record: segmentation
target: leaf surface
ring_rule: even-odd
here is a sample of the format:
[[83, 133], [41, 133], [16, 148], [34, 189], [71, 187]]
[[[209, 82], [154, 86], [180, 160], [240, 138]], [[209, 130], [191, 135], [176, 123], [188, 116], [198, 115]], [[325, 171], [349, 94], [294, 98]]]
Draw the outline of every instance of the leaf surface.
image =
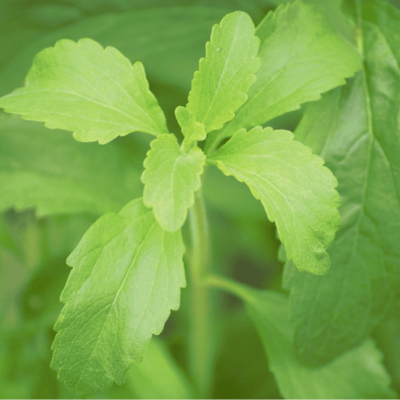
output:
[[153, 337], [146, 351], [145, 357], [141, 363], [132, 365], [127, 375], [126, 384], [135, 394], [137, 398], [146, 399], [185, 399], [194, 398], [193, 389], [183, 371], [174, 359], [168, 350], [167, 346], [159, 339]]
[[257, 291], [246, 288], [243, 295], [247, 310], [259, 334], [269, 361], [270, 368], [274, 375], [283, 398], [316, 399], [387, 398], [396, 398], [395, 394], [390, 387], [390, 377], [382, 363], [382, 354], [378, 349], [370, 338], [358, 347], [342, 355], [329, 364], [321, 368], [311, 369], [301, 364], [297, 359], [293, 350], [293, 330], [288, 317], [288, 299], [280, 293], [267, 291]]
[[[103, 46], [114, 46], [133, 62], [140, 61], [144, 63], [149, 80], [156, 80], [171, 85], [177, 86], [185, 91], [189, 90], [194, 71], [198, 68], [199, 59], [204, 53], [204, 44], [209, 39], [212, 26], [219, 21], [229, 10], [218, 8], [196, 7], [161, 7], [151, 9], [139, 9], [117, 13], [110, 13], [94, 16], [56, 30], [37, 40], [31, 35], [31, 43], [25, 47], [21, 45], [16, 57], [10, 57], [4, 65], [0, 67], [0, 94], [5, 95], [21, 84], [32, 64], [32, 60], [35, 54], [47, 47], [53, 46], [59, 39], [69, 39], [77, 41], [83, 37], [93, 38]], [[90, 7], [96, 14], [100, 11], [97, 3], [90, 3]], [[5, 36], [5, 41], [9, 40], [19, 44], [18, 38], [14, 36]], [[8, 26], [1, 24], [0, 31]], [[145, 5], [148, 6], [149, 2], [145, 0]], [[33, 23], [29, 20], [26, 25]], [[79, 0], [79, 7], [83, 2]], [[129, 0], [130, 7], [133, 3]]]
[[206, 133], [204, 125], [196, 121], [195, 116], [185, 107], [180, 106], [176, 108], [175, 113], [178, 122], [182, 130], [182, 133], [184, 137], [184, 141], [183, 144], [185, 149], [188, 150], [194, 141], [203, 141], [206, 137]]
[[219, 138], [229, 137], [242, 127], [247, 129], [264, 123], [282, 114], [298, 109], [302, 103], [319, 99], [320, 94], [345, 83], [345, 78], [352, 76], [361, 67], [360, 58], [355, 48], [342, 37], [336, 34], [330, 24], [328, 18], [317, 8], [297, 1], [292, 4], [280, 7], [275, 11], [269, 13], [257, 28], [256, 33], [261, 41], [260, 49], [258, 55], [261, 60], [261, 66], [257, 73], [257, 81], [249, 90], [247, 102], [239, 110], [235, 118], [218, 134]]
[[249, 16], [242, 12], [235, 12], [225, 16], [219, 25], [213, 27], [210, 41], [206, 46], [206, 57], [200, 60], [199, 70], [195, 73], [187, 106], [188, 110], [192, 112], [197, 121], [204, 124], [206, 132], [221, 128], [223, 124], [233, 118], [235, 110], [246, 101], [248, 89], [255, 80], [255, 72], [260, 64], [257, 55], [259, 41], [255, 34], [254, 24]]
[[16, 90], [10, 94], [0, 98], [0, 106], [7, 112], [20, 114], [26, 119], [45, 122], [48, 128], [68, 130], [74, 132], [75, 139], [86, 142], [91, 141], [98, 141], [103, 144], [134, 131], [140, 131], [155, 135], [167, 132], [164, 114], [149, 89], [142, 64], [138, 62], [133, 65], [117, 49], [110, 47], [104, 49], [92, 39], [81, 39], [77, 43], [65, 39], [57, 42], [54, 47], [45, 49], [37, 55], [25, 81], [25, 87]]
[[99, 215], [109, 211], [116, 211], [141, 192], [140, 174], [132, 160], [132, 156], [113, 143], [109, 144], [107, 148], [94, 144], [77, 143], [68, 133], [62, 131], [52, 132], [45, 128], [41, 124], [24, 121], [14, 116], [9, 116], [2, 114], [0, 118], [0, 212], [12, 207], [18, 210], [34, 207], [39, 216], [64, 213], [77, 213], [86, 212]]
[[325, 274], [330, 264], [326, 249], [334, 239], [335, 232], [339, 227], [340, 221], [338, 212], [339, 196], [334, 189], [337, 183], [331, 172], [323, 166], [323, 159], [311, 154], [311, 150], [300, 143], [293, 140], [293, 133], [286, 131], [274, 131], [270, 128], [257, 127], [248, 132], [239, 131], [220, 149], [209, 158], [210, 162], [217, 165], [226, 175], [232, 175], [249, 186], [254, 196], [260, 199], [270, 220], [276, 223], [280, 239], [286, 246], [288, 257], [294, 261], [299, 270], [304, 270], [317, 274]]
[[[320, 102], [310, 105], [296, 133], [296, 137], [322, 155], [339, 181], [338, 190], [342, 199], [341, 208], [342, 226], [330, 250], [332, 268], [327, 276], [316, 278], [308, 274], [298, 274], [290, 263], [285, 269], [285, 284], [291, 291], [291, 301], [292, 317], [296, 325], [296, 352], [306, 363], [313, 365], [320, 365], [363, 340], [384, 317], [386, 312], [392, 306], [400, 285], [399, 270], [400, 247], [400, 131], [398, 123], [400, 115], [400, 76], [399, 59], [379, 27], [366, 23], [363, 29], [366, 69], [358, 74], [347, 87], [327, 94]], [[400, 20], [398, 11], [391, 17]]]
[[182, 259], [184, 248], [180, 232], [170, 233], [164, 231], [155, 220], [152, 211], [144, 207], [141, 198], [127, 204], [118, 214], [108, 213], [103, 216], [86, 232], [78, 246], [68, 258], [67, 263], [73, 267], [65, 288], [60, 298], [65, 305], [55, 326], [57, 333], [53, 346], [52, 368], [59, 370], [58, 375], [68, 389], [79, 394], [86, 394], [98, 390], [107, 390], [114, 381], [119, 384], [123, 383], [126, 372], [134, 361], [140, 362], [150, 339], [153, 334], [160, 334], [171, 310], [179, 309], [180, 288], [186, 286]]
[[182, 150], [179, 145], [176, 138], [173, 134], [165, 134], [160, 136], [151, 143], [151, 148], [144, 163], [145, 169], [142, 176], [142, 181], [145, 185], [144, 192], [144, 204], [148, 207], [152, 207], [157, 220], [164, 229], [172, 232], [177, 230], [184, 224], [187, 214], [187, 209], [193, 205], [194, 201], [194, 193], [200, 188], [201, 184], [200, 176], [203, 171], [203, 166], [205, 162], [205, 157], [201, 149], [194, 147], [187, 153]]

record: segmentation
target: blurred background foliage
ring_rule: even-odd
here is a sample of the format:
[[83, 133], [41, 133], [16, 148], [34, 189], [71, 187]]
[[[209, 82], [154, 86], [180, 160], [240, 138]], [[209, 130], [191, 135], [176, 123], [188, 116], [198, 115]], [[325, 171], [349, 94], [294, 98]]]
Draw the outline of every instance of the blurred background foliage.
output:
[[[250, 14], [256, 24], [272, 9], [285, 0], [4, 0], [0, 0], [0, 96], [21, 85], [36, 53], [63, 38], [76, 40], [83, 37], [93, 38], [104, 46], [111, 45], [117, 48], [133, 62], [139, 60], [143, 61], [151, 87], [166, 114], [170, 131], [179, 132], [173, 112], [176, 106], [185, 104], [192, 77], [204, 52], [211, 28], [228, 12], [242, 10]], [[106, 209], [117, 209], [130, 199], [116, 193], [118, 187], [105, 180], [104, 193], [112, 186], [112, 195], [94, 208], [84, 199], [77, 201], [75, 214], [67, 214], [55, 204], [47, 209], [34, 211], [27, 202], [13, 209], [0, 198], [0, 319], [0, 398], [70, 398], [75, 396], [67, 391], [50, 368], [51, 346], [54, 337], [53, 326], [62, 306], [59, 298], [69, 273], [65, 260], [85, 231]], [[268, 220], [260, 203], [253, 198], [246, 186], [231, 178], [225, 178], [217, 168], [208, 168], [205, 180], [205, 193], [210, 220], [214, 269], [255, 287], [280, 290], [282, 266], [277, 257], [279, 244], [274, 227]], [[281, 398], [272, 374], [269, 370], [261, 343], [240, 302], [229, 295], [219, 294], [215, 296], [217, 342], [215, 347], [212, 396], [216, 398]], [[153, 340], [143, 363], [132, 367], [123, 386], [115, 386], [108, 393], [96, 393], [84, 398], [187, 398], [193, 394], [186, 372], [188, 363], [185, 347], [188, 308], [183, 290], [181, 310], [172, 314], [160, 339]], [[22, 143], [26, 140], [19, 157], [23, 158], [26, 168], [42, 168], [53, 148], [42, 145], [44, 139], [57, 133], [48, 131], [41, 124], [23, 121], [15, 116], [6, 116], [2, 113], [0, 117], [0, 182], [9, 171], [7, 164], [12, 157], [4, 144], [11, 129]], [[138, 134], [116, 139], [112, 144], [116, 153], [130, 165], [128, 180], [130, 198], [141, 196], [140, 172], [151, 137]], [[400, 389], [400, 362], [394, 355], [400, 351], [400, 321], [393, 317], [375, 331], [375, 337], [386, 358], [386, 365], [394, 380], [394, 386]], [[98, 169], [104, 157], [96, 144], [69, 143], [70, 134], [64, 141], [71, 153], [59, 154], [61, 158], [78, 151], [87, 152], [88, 156], [96, 158], [93, 168]], [[303, 113], [299, 110], [271, 122], [274, 127], [293, 130]], [[23, 188], [28, 196], [36, 190], [34, 186]], [[51, 162], [47, 167], [53, 171], [55, 167]]]

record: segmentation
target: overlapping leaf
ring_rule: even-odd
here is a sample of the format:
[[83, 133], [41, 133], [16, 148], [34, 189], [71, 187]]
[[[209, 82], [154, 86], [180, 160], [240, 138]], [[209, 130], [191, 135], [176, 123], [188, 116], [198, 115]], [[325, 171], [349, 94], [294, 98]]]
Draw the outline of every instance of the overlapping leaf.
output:
[[261, 66], [257, 73], [257, 81], [249, 90], [249, 99], [239, 110], [236, 117], [222, 131], [215, 135], [220, 139], [230, 136], [243, 127], [248, 128], [265, 123], [273, 118], [298, 108], [302, 103], [319, 99], [322, 93], [345, 83], [345, 78], [353, 75], [361, 67], [360, 58], [355, 48], [342, 37], [336, 34], [331, 26], [327, 17], [318, 9], [311, 5], [297, 1], [292, 4], [280, 7], [274, 12], [269, 13], [257, 28], [256, 33], [261, 41], [258, 57], [262, 60]]
[[[151, 9], [143, 9], [118, 13], [109, 13], [84, 19], [79, 22], [56, 30], [20, 49], [19, 54], [0, 67], [0, 94], [4, 95], [13, 90], [22, 83], [32, 63], [32, 59], [37, 53], [45, 48], [52, 46], [60, 39], [69, 39], [77, 41], [83, 37], [92, 38], [104, 46], [114, 46], [133, 62], [142, 61], [146, 67], [146, 72], [151, 79], [159, 81], [188, 90], [195, 70], [198, 66], [199, 59], [204, 53], [204, 44], [209, 37], [212, 26], [219, 21], [229, 11], [219, 8], [191, 7], [162, 7]], [[12, 40], [15, 46], [19, 46], [19, 40], [14, 36], [7, 37], [3, 40]], [[95, 7], [98, 11], [98, 3], [92, 4], [90, 8]], [[146, 0], [146, 6], [150, 3]]]
[[153, 207], [156, 218], [162, 227], [168, 231], [174, 232], [181, 227], [185, 221], [187, 214], [187, 209], [193, 205], [194, 201], [194, 193], [200, 188], [201, 184], [200, 176], [203, 171], [203, 166], [205, 162], [205, 157], [201, 149], [197, 147], [192, 148], [189, 152], [184, 152], [180, 147], [175, 136], [171, 134], [160, 135], [160, 136], [151, 143], [151, 148], [144, 163], [145, 169], [142, 176], [142, 180], [145, 185], [143, 199], [146, 206]]
[[179, 306], [180, 288], [185, 286], [185, 281], [182, 258], [184, 250], [180, 232], [166, 233], [155, 220], [152, 211], [144, 207], [141, 199], [137, 199], [125, 206], [118, 214], [112, 213], [105, 214], [89, 229], [67, 261], [73, 268], [61, 298], [65, 305], [55, 327], [58, 332], [53, 347], [54, 351], [52, 367], [59, 370], [59, 377], [69, 389], [78, 394], [84, 394], [109, 388], [114, 381], [122, 385], [126, 373], [132, 363], [141, 360], [151, 336], [161, 332], [171, 309], [176, 310]]
[[285, 245], [289, 259], [293, 259], [299, 270], [306, 270], [316, 274], [325, 274], [330, 264], [326, 249], [332, 241], [340, 223], [338, 211], [339, 197], [334, 188], [337, 182], [329, 170], [323, 166], [323, 160], [319, 157], [311, 154], [310, 149], [293, 140], [293, 133], [286, 131], [274, 131], [270, 128], [257, 127], [248, 132], [242, 131], [237, 133], [219, 150], [210, 157], [210, 162], [215, 164], [227, 175], [232, 175], [249, 186], [254, 196], [261, 200], [270, 220], [276, 222], [280, 238]]
[[[296, 326], [296, 350], [303, 360], [312, 365], [324, 363], [361, 341], [384, 316], [399, 289], [400, 226], [400, 133], [398, 124], [400, 113], [400, 53], [391, 44], [393, 39], [378, 26], [365, 23], [363, 29], [363, 38], [366, 61], [366, 70], [358, 74], [347, 88], [327, 94], [321, 101], [309, 107], [295, 137], [322, 155], [338, 179], [342, 204], [340, 211], [342, 218], [342, 226], [330, 251], [332, 269], [325, 277], [315, 277], [308, 274], [297, 274], [292, 264], [286, 267], [286, 286], [291, 288], [291, 301], [292, 313]], [[391, 12], [385, 15], [400, 36], [399, 25], [400, 13], [391, 6]]]
[[159, 398], [170, 399], [188, 399], [193, 398], [193, 389], [184, 372], [173, 358], [165, 344], [159, 339], [153, 338], [147, 349], [143, 362], [137, 364], [133, 364], [128, 373], [125, 384], [134, 392], [137, 398], [148, 399], [155, 399]]
[[99, 214], [109, 211], [116, 211], [133, 198], [139, 195], [142, 189], [139, 173], [128, 154], [112, 143], [105, 148], [96, 144], [84, 144], [75, 142], [68, 133], [61, 131], [56, 132], [48, 130], [39, 124], [31, 123], [3, 114], [0, 118], [0, 211], [12, 207], [18, 210], [29, 208], [35, 208], [38, 215], [42, 216], [59, 213], [72, 213], [85, 212]]
[[210, 42], [206, 44], [206, 57], [200, 60], [199, 70], [195, 73], [187, 106], [188, 110], [192, 112], [198, 122], [204, 124], [206, 132], [221, 128], [224, 123], [232, 119], [237, 108], [247, 100], [247, 91], [256, 78], [254, 74], [260, 64], [259, 59], [256, 57], [259, 45], [259, 39], [254, 36], [255, 31], [252, 19], [244, 12], [234, 12], [224, 17], [219, 25], [215, 25], [212, 31]]
[[395, 398], [395, 394], [390, 387], [390, 378], [382, 363], [382, 355], [370, 338], [360, 346], [339, 357], [328, 365], [313, 369], [305, 366], [299, 362], [293, 349], [293, 342], [294, 330], [289, 318], [289, 303], [287, 297], [278, 292], [257, 290], [219, 276], [208, 276], [204, 279], [207, 284], [224, 290], [238, 297], [244, 302], [248, 314], [256, 327], [266, 353], [271, 371], [273, 372], [280, 391], [284, 398], [315, 399], [326, 399], [335, 398], [339, 399], [366, 398]]
[[83, 39], [76, 43], [69, 40], [61, 40], [52, 48], [45, 49], [36, 56], [32, 67], [27, 76], [25, 86], [0, 99], [0, 106], [8, 112], [20, 114], [26, 119], [45, 122], [47, 127], [68, 130], [74, 132], [74, 137], [80, 141], [98, 141], [102, 144], [107, 143], [118, 136], [122, 136], [134, 131], [141, 131], [154, 135], [167, 132], [164, 115], [149, 89], [142, 64], [138, 62], [133, 65], [117, 50], [111, 47], [104, 49], [92, 39]]
[[185, 107], [180, 106], [176, 108], [175, 113], [178, 122], [181, 128], [184, 139], [183, 145], [186, 150], [190, 148], [192, 143], [196, 141], [203, 141], [206, 137], [206, 133], [205, 129], [204, 124], [197, 122], [194, 115]]
[[323, 399], [334, 398], [338, 399], [365, 398], [396, 398], [395, 394], [390, 387], [390, 377], [383, 365], [381, 353], [370, 338], [358, 347], [342, 355], [326, 366], [314, 369], [307, 368], [297, 360], [292, 346], [293, 330], [288, 317], [288, 302], [286, 297], [281, 294], [273, 292], [258, 292], [247, 289], [245, 302], [250, 316], [257, 329], [268, 357], [271, 370], [274, 374], [283, 398], [314, 399]]

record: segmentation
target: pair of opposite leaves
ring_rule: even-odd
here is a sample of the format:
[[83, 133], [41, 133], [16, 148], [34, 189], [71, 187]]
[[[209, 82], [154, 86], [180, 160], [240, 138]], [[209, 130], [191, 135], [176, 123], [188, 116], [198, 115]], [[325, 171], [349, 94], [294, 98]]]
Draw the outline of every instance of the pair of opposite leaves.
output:
[[[214, 28], [199, 69], [194, 78], [187, 107], [177, 107], [176, 114], [185, 138], [180, 147], [174, 135], [168, 134], [163, 113], [149, 89], [141, 62], [133, 65], [114, 48], [103, 48], [92, 40], [84, 39], [76, 43], [64, 40], [38, 54], [26, 80], [26, 86], [0, 99], [0, 106], [9, 112], [22, 114], [26, 119], [45, 121], [47, 127], [73, 131], [76, 140], [104, 143], [133, 131], [141, 131], [157, 136], [145, 161], [145, 170], [142, 179], [145, 184], [143, 203], [154, 211], [145, 208], [141, 199], [132, 201], [118, 214], [106, 214], [90, 228], [67, 262], [74, 267], [62, 296], [65, 305], [56, 326], [58, 333], [55, 342], [53, 364], [68, 387], [77, 392], [86, 393], [96, 389], [106, 389], [113, 379], [120, 384], [132, 360], [140, 360], [152, 334], [160, 333], [171, 309], [179, 308], [179, 289], [185, 285], [182, 259], [184, 248], [179, 230], [201, 184], [200, 177], [206, 161], [205, 153], [195, 145], [210, 133], [211, 144], [230, 136], [240, 127], [248, 128], [264, 121], [261, 112], [268, 87], [263, 67], [258, 74], [263, 84], [251, 91], [249, 101], [254, 106], [241, 108], [234, 120], [234, 113], [247, 99], [246, 93], [256, 78], [255, 73], [260, 66], [257, 51], [262, 61], [264, 45], [272, 35], [272, 26], [292, 13], [301, 13], [303, 5], [297, 3], [266, 17], [256, 32], [262, 41], [261, 49], [251, 20], [246, 14], [238, 12], [228, 15]], [[330, 262], [325, 248], [330, 244], [339, 225], [338, 196], [335, 190], [336, 180], [323, 165], [323, 161], [302, 144], [292, 141], [293, 135], [289, 132], [257, 127], [249, 131], [241, 129], [219, 150], [211, 154], [207, 161], [218, 166], [225, 174], [234, 176], [248, 185], [255, 196], [261, 200], [271, 221], [276, 221], [281, 240], [285, 244], [288, 256], [300, 269], [319, 274], [326, 272]], [[344, 82], [343, 77], [352, 75], [358, 67], [358, 60], [345, 44], [337, 40], [338, 49], [350, 57], [341, 76], [321, 83], [320, 93]], [[297, 107], [300, 101], [296, 98], [284, 106], [286, 112]], [[317, 95], [314, 91], [302, 101], [315, 99]]]

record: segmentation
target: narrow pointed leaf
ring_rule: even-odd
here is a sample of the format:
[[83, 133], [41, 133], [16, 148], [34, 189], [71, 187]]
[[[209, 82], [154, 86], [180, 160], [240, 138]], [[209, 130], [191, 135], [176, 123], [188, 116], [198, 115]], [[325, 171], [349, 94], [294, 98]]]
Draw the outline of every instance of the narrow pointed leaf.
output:
[[182, 258], [184, 250], [180, 232], [166, 233], [155, 220], [152, 211], [144, 207], [141, 199], [137, 199], [126, 205], [118, 214], [112, 213], [104, 214], [86, 233], [67, 261], [73, 268], [60, 300], [65, 304], [55, 327], [57, 333], [53, 347], [54, 353], [52, 363], [53, 368], [59, 370], [58, 375], [70, 391], [80, 394], [86, 394], [98, 390], [107, 390], [113, 381], [122, 385], [126, 373], [133, 362], [140, 362], [150, 339], [153, 334], [160, 334], [171, 310], [179, 309], [180, 288], [185, 286], [185, 281]]
[[255, 72], [260, 64], [257, 55], [259, 44], [259, 40], [255, 35], [254, 25], [250, 17], [245, 12], [234, 12], [224, 17], [219, 25], [213, 27], [210, 41], [206, 46], [206, 57], [200, 60], [199, 70], [195, 73], [187, 106], [188, 110], [192, 112], [197, 121], [204, 124], [206, 132], [221, 128], [224, 123], [232, 119], [237, 108], [243, 104], [247, 98], [246, 92], [255, 80]]
[[305, 270], [319, 275], [326, 273], [330, 264], [326, 249], [334, 239], [335, 232], [339, 227], [340, 221], [338, 212], [339, 196], [334, 189], [337, 183], [333, 175], [323, 164], [323, 159], [315, 155], [311, 154], [311, 150], [300, 143], [293, 140], [293, 133], [286, 131], [274, 131], [270, 128], [257, 127], [248, 132], [239, 131], [219, 150], [210, 157], [210, 162], [215, 164], [227, 175], [232, 175], [249, 186], [254, 196], [260, 199], [270, 220], [276, 223], [280, 239], [285, 244], [288, 258], [293, 260], [299, 270]]
[[249, 90], [247, 102], [238, 110], [237, 115], [224, 129], [219, 135], [220, 138], [229, 137], [241, 128], [248, 128], [265, 123], [271, 119], [290, 111], [298, 109], [302, 103], [319, 99], [320, 94], [345, 83], [345, 78], [352, 76], [355, 72], [361, 68], [360, 57], [356, 49], [342, 37], [338, 35], [330, 25], [328, 18], [316, 7], [297, 1], [291, 4], [279, 7], [276, 11], [269, 13], [257, 28], [256, 33], [261, 41], [258, 57], [262, 60], [261, 66], [257, 73], [257, 81]]
[[[330, 250], [332, 269], [325, 277], [316, 278], [308, 274], [298, 275], [291, 265], [286, 266], [286, 286], [291, 289], [292, 316], [296, 325], [296, 350], [301, 359], [311, 365], [320, 365], [362, 341], [381, 320], [392, 306], [400, 286], [399, 261], [400, 255], [400, 130], [398, 125], [400, 105], [399, 91], [400, 85], [400, 56], [395, 54], [399, 51], [390, 46], [390, 41], [378, 26], [365, 24], [363, 30], [363, 38], [367, 69], [356, 76], [346, 89], [335, 91], [324, 96], [320, 103], [310, 105], [296, 133], [297, 138], [323, 156], [339, 181], [338, 190], [342, 199], [340, 211], [342, 218], [342, 227]], [[386, 18], [392, 21], [393, 26], [399, 27], [400, 11], [392, 9]]]
[[138, 168], [132, 161], [132, 155], [113, 143], [106, 148], [93, 143], [77, 143], [68, 132], [60, 131], [54, 132], [47, 129], [40, 124], [24, 121], [17, 117], [3, 114], [0, 118], [0, 211], [12, 208], [19, 210], [35, 208], [37, 215], [42, 216], [54, 214], [77, 213], [86, 212], [97, 215], [110, 211], [118, 211], [126, 203], [141, 193], [142, 189]]
[[37, 55], [25, 81], [25, 87], [16, 90], [10, 94], [0, 98], [0, 105], [6, 112], [20, 114], [26, 119], [45, 122], [48, 128], [68, 130], [74, 132], [75, 139], [86, 142], [91, 141], [98, 141], [103, 144], [134, 131], [140, 131], [155, 135], [167, 132], [164, 115], [155, 98], [149, 89], [142, 64], [138, 62], [133, 65], [117, 49], [110, 47], [104, 49], [92, 39], [81, 39], [78, 43], [68, 40], [59, 40], [54, 47], [45, 49]]
[[200, 177], [203, 171], [203, 166], [205, 162], [205, 157], [201, 149], [194, 147], [187, 153], [180, 148], [176, 138], [173, 134], [165, 134], [160, 136], [151, 143], [151, 148], [144, 163], [145, 169], [142, 176], [142, 180], [145, 185], [144, 194], [144, 202], [147, 207], [152, 207], [156, 218], [162, 227], [168, 231], [172, 232], [177, 230], [184, 224], [187, 214], [187, 209], [193, 205], [194, 201], [194, 193], [201, 187], [201, 182]]

